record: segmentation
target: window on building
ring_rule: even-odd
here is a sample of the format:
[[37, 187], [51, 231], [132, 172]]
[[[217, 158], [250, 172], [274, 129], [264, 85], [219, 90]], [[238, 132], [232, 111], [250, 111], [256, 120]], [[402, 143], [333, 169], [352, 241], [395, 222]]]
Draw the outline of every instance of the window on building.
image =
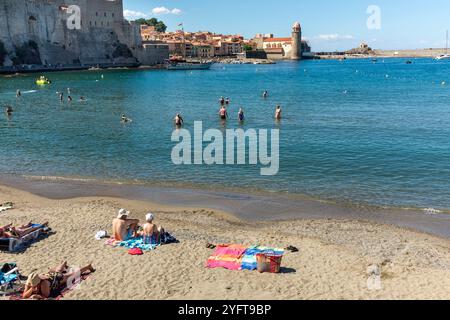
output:
[[96, 12], [96, 16], [98, 17], [98, 12]]

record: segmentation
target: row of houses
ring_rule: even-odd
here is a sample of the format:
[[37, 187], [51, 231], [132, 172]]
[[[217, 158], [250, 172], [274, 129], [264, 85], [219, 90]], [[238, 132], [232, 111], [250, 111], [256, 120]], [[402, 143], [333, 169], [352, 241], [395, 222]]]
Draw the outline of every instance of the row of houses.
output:
[[156, 32], [154, 27], [145, 25], [141, 26], [141, 27], [141, 34], [144, 44], [161, 44], [163, 43], [168, 45], [170, 55], [181, 55], [189, 57], [208, 58], [227, 56], [234, 56], [242, 53], [244, 49], [244, 45], [250, 43], [239, 35], [225, 35], [208, 32], [186, 32], [179, 30], [180, 31], [162, 33]]

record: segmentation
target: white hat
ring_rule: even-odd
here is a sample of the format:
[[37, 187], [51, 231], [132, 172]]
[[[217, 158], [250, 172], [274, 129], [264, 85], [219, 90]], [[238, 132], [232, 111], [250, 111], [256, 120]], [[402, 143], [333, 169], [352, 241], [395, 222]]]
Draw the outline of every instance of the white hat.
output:
[[120, 209], [118, 215], [118, 217], [116, 218], [121, 219], [125, 217], [128, 217], [130, 213], [130, 212], [124, 209]]
[[154, 219], [154, 215], [152, 213], [148, 213], [146, 216], [146, 221], [148, 222], [152, 222]]

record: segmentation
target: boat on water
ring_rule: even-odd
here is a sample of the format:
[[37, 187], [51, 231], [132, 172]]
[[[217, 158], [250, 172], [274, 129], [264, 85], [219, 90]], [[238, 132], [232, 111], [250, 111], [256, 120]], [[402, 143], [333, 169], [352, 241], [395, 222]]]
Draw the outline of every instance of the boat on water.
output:
[[36, 80], [36, 84], [39, 85], [47, 85], [51, 84], [51, 81], [47, 78], [43, 76], [42, 76]]
[[169, 70], [209, 70], [214, 62], [209, 61], [205, 62], [201, 61], [188, 61], [184, 59], [175, 58], [171, 58], [173, 59], [166, 60], [166, 69]]
[[436, 57], [435, 60], [450, 60], [450, 54], [448, 54], [448, 32], [447, 30], [446, 37], [446, 45], [445, 54], [442, 54]]

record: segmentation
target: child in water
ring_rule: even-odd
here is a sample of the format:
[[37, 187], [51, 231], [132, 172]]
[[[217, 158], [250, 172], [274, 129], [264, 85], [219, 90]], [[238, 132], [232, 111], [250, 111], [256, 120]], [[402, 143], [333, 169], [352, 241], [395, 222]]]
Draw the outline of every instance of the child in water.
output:
[[239, 109], [238, 118], [239, 122], [243, 122], [245, 119], [245, 117], [244, 112], [242, 108]]

